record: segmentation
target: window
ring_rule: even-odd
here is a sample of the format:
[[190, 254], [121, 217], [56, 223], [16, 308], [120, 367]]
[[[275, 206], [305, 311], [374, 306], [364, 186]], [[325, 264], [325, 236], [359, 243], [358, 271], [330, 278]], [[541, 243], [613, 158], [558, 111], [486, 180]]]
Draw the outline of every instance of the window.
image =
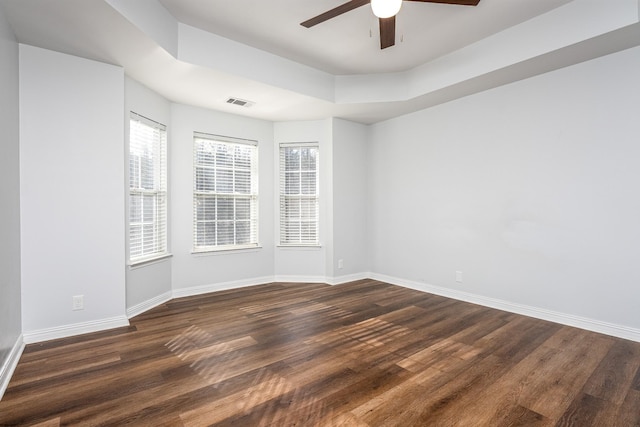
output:
[[317, 144], [281, 144], [280, 149], [280, 245], [304, 245], [315, 246], [319, 245], [318, 223], [319, 219], [319, 187], [318, 183], [319, 175], [319, 152]]
[[166, 127], [149, 119], [132, 112], [130, 116], [129, 167], [129, 242], [130, 252], [129, 257], [131, 263], [143, 261], [167, 255], [167, 180]]
[[257, 159], [257, 142], [253, 141], [196, 133], [194, 133], [194, 251], [207, 251], [258, 247], [258, 182]]

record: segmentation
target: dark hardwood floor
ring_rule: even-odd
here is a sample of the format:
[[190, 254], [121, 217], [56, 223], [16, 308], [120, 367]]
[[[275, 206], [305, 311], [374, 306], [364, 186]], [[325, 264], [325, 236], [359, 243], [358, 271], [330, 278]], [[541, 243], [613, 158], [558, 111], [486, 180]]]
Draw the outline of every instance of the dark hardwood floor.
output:
[[357, 426], [640, 426], [640, 344], [373, 281], [365, 280], [342, 285], [276, 283], [173, 300], [132, 319], [130, 327], [27, 346], [0, 406], [0, 425], [36, 426], [80, 425], [89, 426]]

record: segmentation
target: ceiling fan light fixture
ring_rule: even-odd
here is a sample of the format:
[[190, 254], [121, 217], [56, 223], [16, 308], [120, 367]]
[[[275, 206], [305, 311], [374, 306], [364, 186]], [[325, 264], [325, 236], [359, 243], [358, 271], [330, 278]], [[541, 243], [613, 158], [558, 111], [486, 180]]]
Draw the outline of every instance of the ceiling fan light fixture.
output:
[[371, 7], [373, 12], [376, 17], [381, 18], [388, 18], [396, 15], [399, 11], [402, 5], [402, 0], [371, 0]]

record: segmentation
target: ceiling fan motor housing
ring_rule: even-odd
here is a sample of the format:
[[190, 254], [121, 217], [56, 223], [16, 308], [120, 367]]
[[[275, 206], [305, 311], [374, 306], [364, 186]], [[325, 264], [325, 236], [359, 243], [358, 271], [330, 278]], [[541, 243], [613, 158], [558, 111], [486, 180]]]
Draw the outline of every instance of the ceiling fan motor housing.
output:
[[[402, 0], [352, 0], [301, 23], [302, 26], [309, 28], [362, 6], [370, 3], [374, 14], [379, 18], [381, 49], [395, 45], [395, 16], [401, 8]], [[403, 0], [430, 3], [440, 3], [456, 5], [476, 6], [481, 0]]]

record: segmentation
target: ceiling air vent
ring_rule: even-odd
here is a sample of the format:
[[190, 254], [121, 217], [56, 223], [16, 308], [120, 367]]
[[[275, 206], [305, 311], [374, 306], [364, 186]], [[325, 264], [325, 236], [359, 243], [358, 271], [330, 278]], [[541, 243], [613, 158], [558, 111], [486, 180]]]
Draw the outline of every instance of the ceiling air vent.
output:
[[254, 102], [237, 98], [236, 98], [231, 97], [226, 100], [226, 103], [240, 106], [248, 108], [254, 105]]

